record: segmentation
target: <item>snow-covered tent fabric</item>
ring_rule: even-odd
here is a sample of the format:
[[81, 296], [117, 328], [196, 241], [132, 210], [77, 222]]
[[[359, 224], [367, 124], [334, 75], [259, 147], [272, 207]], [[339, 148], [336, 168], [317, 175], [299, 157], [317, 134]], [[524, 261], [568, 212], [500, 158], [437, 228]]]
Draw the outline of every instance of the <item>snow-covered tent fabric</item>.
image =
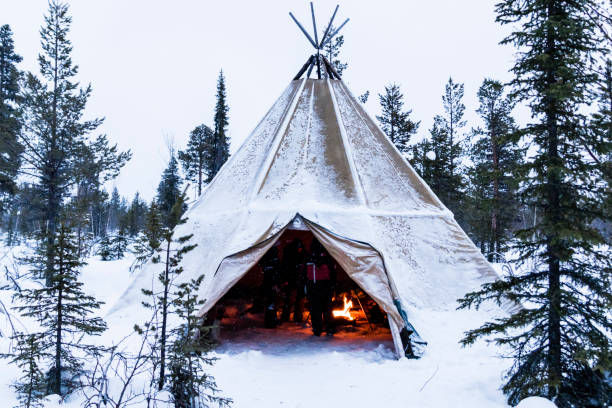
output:
[[[496, 278], [496, 273], [456, 222], [452, 215], [406, 161], [340, 80], [299, 79], [292, 81], [250, 136], [224, 166], [187, 213], [188, 220], [176, 234], [193, 233], [197, 249], [186, 254], [183, 263], [185, 272], [180, 279], [187, 279], [204, 274], [201, 297], [206, 300], [201, 312], [205, 313], [240, 279], [298, 214], [307, 226], [356, 282], [387, 312], [397, 348], [401, 348], [398, 331], [407, 325], [406, 316], [417, 313], [420, 308], [451, 303], [482, 283]], [[150, 264], [139, 272], [124, 298], [150, 284], [153, 273]]]

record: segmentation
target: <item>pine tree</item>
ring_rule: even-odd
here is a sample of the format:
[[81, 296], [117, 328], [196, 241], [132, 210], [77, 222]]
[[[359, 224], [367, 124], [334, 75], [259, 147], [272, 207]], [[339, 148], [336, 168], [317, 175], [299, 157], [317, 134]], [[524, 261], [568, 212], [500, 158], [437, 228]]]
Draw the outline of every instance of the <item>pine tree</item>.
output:
[[198, 277], [175, 287], [172, 304], [173, 313], [179, 316], [182, 323], [170, 331], [169, 337], [170, 343], [168, 350], [168, 365], [169, 369], [168, 382], [169, 390], [172, 394], [175, 407], [182, 408], [203, 407], [210, 403], [215, 403], [219, 406], [229, 406], [231, 401], [217, 396], [218, 390], [214, 378], [205, 372], [205, 366], [214, 364], [216, 359], [206, 355], [214, 346], [205, 334], [211, 328], [202, 326], [202, 318], [197, 314], [204, 302], [198, 295], [204, 275]]
[[136, 236], [144, 228], [147, 209], [146, 203], [140, 198], [140, 195], [137, 191], [125, 214], [120, 220], [120, 228], [124, 228], [129, 236], [132, 237]]
[[34, 233], [42, 228], [44, 216], [44, 204], [39, 186], [27, 183], [23, 183], [19, 187], [15, 196], [11, 199], [7, 216], [5, 220], [5, 226], [7, 233], [7, 245], [13, 245], [17, 242], [19, 234], [28, 238], [34, 238]]
[[[441, 173], [440, 166], [441, 168], [441, 161], [436, 160], [436, 157], [432, 143], [429, 139], [424, 139], [412, 145], [411, 150], [411, 158], [410, 162], [412, 166], [426, 183], [430, 186], [434, 183], [434, 179], [439, 178], [437, 175]], [[434, 126], [430, 132], [432, 134], [437, 134], [438, 132], [434, 122]]]
[[601, 165], [589, 157], [588, 150], [608, 154], [606, 145], [584, 126], [583, 107], [592, 102], [591, 90], [596, 79], [590, 63], [602, 52], [603, 43], [598, 37], [598, 22], [590, 16], [606, 13], [597, 1], [585, 0], [566, 2], [546, 0], [503, 0], [496, 5], [497, 21], [521, 29], [512, 33], [503, 41], [518, 48], [514, 67], [513, 96], [530, 106], [533, 121], [522, 129], [534, 148], [534, 157], [526, 163], [524, 197], [538, 206], [538, 217], [533, 227], [518, 232], [520, 260], [533, 262], [533, 267], [518, 276], [508, 276], [465, 296], [461, 301], [461, 307], [477, 307], [489, 298], [500, 302], [503, 298], [523, 302], [524, 308], [468, 332], [462, 343], [469, 344], [484, 336], [494, 336], [494, 340], [510, 349], [514, 358], [504, 389], [512, 406], [529, 395], [545, 395], [560, 407], [605, 406], [611, 403], [612, 387], [603, 377], [612, 370], [611, 346], [612, 324], [610, 319], [612, 268], [602, 235], [591, 223], [596, 218], [607, 219], [610, 215], [602, 213], [602, 201], [605, 193]]
[[104, 331], [106, 327], [102, 318], [90, 316], [102, 305], [93, 297], [85, 294], [82, 289], [83, 284], [78, 280], [80, 271], [84, 264], [77, 256], [77, 244], [75, 234], [62, 222], [57, 230], [52, 249], [45, 248], [47, 241], [42, 241], [35, 256], [27, 261], [32, 266], [31, 278], [40, 278], [46, 274], [47, 257], [50, 252], [52, 256], [53, 273], [47, 285], [41, 285], [31, 289], [23, 289], [16, 294], [18, 301], [16, 308], [23, 316], [35, 319], [43, 330], [39, 334], [41, 352], [51, 356], [51, 369], [48, 375], [46, 392], [65, 395], [76, 386], [74, 380], [82, 371], [84, 353], [96, 353], [99, 349], [83, 341], [83, 335], [98, 335]]
[[127, 232], [124, 228], [120, 228], [115, 235], [111, 238], [111, 252], [113, 255], [114, 259], [119, 259], [123, 258], [128, 247]]
[[183, 151], [178, 151], [178, 157], [182, 164], [183, 169], [186, 175], [186, 179], [197, 184], [198, 197], [202, 191], [202, 186], [207, 178], [207, 169], [214, 168], [214, 163], [210, 163], [214, 157], [212, 153], [214, 140], [214, 131], [204, 124], [196, 127], [190, 134], [187, 148]]
[[369, 98], [370, 92], [369, 90], [366, 90], [364, 93], [358, 96], [358, 100], [363, 104], [365, 104]]
[[[341, 61], [339, 57], [340, 55], [341, 49], [344, 44], [344, 35], [336, 36], [326, 43], [322, 51], [326, 58], [329, 62], [335, 69], [337, 73], [341, 76], [348, 66], [348, 63]], [[331, 26], [329, 29], [329, 33], [333, 33], [335, 31], [335, 27]], [[322, 69], [323, 73], [327, 75], [326, 71]]]
[[[11, 30], [9, 25], [2, 25], [0, 29], [0, 193], [7, 194], [14, 194], [16, 190], [16, 185], [15, 181], [20, 164], [20, 158], [23, 148], [18, 141], [18, 135], [21, 129], [21, 120], [18, 110], [21, 99], [19, 95], [20, 89], [19, 83], [21, 74], [17, 68], [17, 64], [22, 61], [22, 57], [15, 53]], [[0, 211], [4, 211], [4, 204]]]
[[449, 171], [452, 176], [459, 172], [457, 168], [461, 166], [460, 160], [463, 154], [463, 151], [461, 143], [463, 138], [460, 132], [465, 127], [466, 123], [463, 119], [465, 108], [463, 103], [464, 89], [464, 84], [455, 82], [450, 78], [445, 87], [445, 91], [442, 97], [445, 114], [436, 117], [435, 121], [437, 121], [442, 132], [448, 134], [448, 149], [449, 153], [448, 160]]
[[127, 249], [128, 244], [127, 239], [125, 235], [125, 230], [119, 230], [114, 236], [107, 235], [102, 238], [99, 244], [98, 254], [103, 261], [108, 261], [117, 260], [123, 258]]
[[412, 150], [413, 155], [412, 162], [416, 169], [423, 169], [421, 175], [440, 199], [449, 209], [463, 228], [468, 229], [466, 221], [466, 167], [461, 163], [465, 155], [464, 147], [465, 139], [460, 133], [465, 124], [463, 118], [465, 107], [462, 101], [463, 95], [463, 84], [456, 83], [450, 78], [445, 87], [445, 91], [442, 97], [445, 115], [435, 115], [434, 123], [430, 132], [430, 139], [419, 143]]
[[[116, 147], [109, 146], [105, 136], [101, 136], [90, 144], [87, 136], [102, 124], [102, 119], [83, 120], [84, 110], [92, 90], [90, 86], [79, 88], [79, 84], [75, 79], [79, 68], [71, 62], [72, 45], [68, 37], [72, 18], [68, 15], [68, 5], [55, 0], [50, 0], [44, 26], [41, 29], [41, 43], [43, 52], [38, 56], [41, 79], [29, 72], [26, 76], [23, 91], [24, 131], [20, 133], [22, 143], [24, 147], [22, 172], [37, 180], [45, 200], [43, 225], [46, 232], [47, 248], [53, 248], [58, 218], [70, 188], [74, 186], [84, 176], [78, 171], [85, 168], [99, 170], [112, 177], [129, 157], [129, 153], [116, 153]], [[48, 253], [47, 279], [51, 279], [53, 266], [51, 262], [52, 254]], [[89, 162], [86, 166], [80, 165], [87, 156], [94, 158], [94, 162]], [[104, 166], [113, 161], [109, 168]]]
[[[604, 150], [596, 151], [591, 150], [587, 151], [588, 155], [596, 162], [600, 165], [603, 176], [603, 181], [607, 187], [606, 189], [607, 193], [604, 199], [604, 212], [607, 214], [612, 214], [612, 152], [612, 111], [612, 60], [606, 58], [603, 65], [598, 71], [598, 84], [595, 90], [598, 104], [598, 110], [591, 115], [589, 126], [592, 136], [598, 140]], [[612, 245], [612, 221], [608, 220], [601, 220], [607, 228], [607, 242]]]
[[66, 214], [70, 214], [70, 222], [74, 229], [76, 234], [78, 251], [77, 255], [80, 257], [88, 253], [94, 241], [95, 235], [93, 227], [95, 223], [94, 219], [96, 215], [90, 207], [91, 202], [89, 198], [89, 192], [80, 184], [77, 188], [77, 193], [62, 205]]
[[207, 170], [207, 182], [211, 181], [229, 157], [229, 138], [226, 133], [227, 132], [229, 107], [226, 100], [226, 92], [225, 79], [222, 69], [218, 78], [217, 87], [216, 102], [214, 118], [214, 133], [210, 164]]
[[107, 235], [101, 239], [99, 243], [98, 254], [101, 258], [102, 261], [109, 261], [114, 259], [112, 252], [112, 244], [111, 237]]
[[108, 205], [108, 194], [103, 188], [104, 183], [117, 177], [120, 170], [131, 157], [131, 151], [119, 152], [116, 145], [110, 145], [105, 135], [97, 137], [93, 142], [81, 145], [76, 157], [74, 169], [75, 182], [77, 187], [77, 197], [72, 199], [79, 202], [83, 212], [88, 212], [89, 224], [78, 226], [83, 229], [88, 229], [94, 237], [104, 236], [107, 231]]
[[501, 253], [505, 252], [511, 224], [516, 217], [519, 207], [518, 187], [521, 175], [519, 171], [525, 152], [518, 147], [516, 127], [511, 114], [514, 105], [508, 97], [504, 95], [504, 87], [499, 81], [485, 79], [478, 92], [479, 106], [477, 110], [484, 124], [484, 128], [474, 129], [472, 138], [474, 142], [470, 150], [473, 166], [470, 170], [469, 215], [467, 221], [476, 243], [480, 243], [484, 253], [488, 256], [489, 261], [501, 261]]
[[436, 115], [430, 134], [430, 139], [422, 141], [413, 147], [413, 157], [412, 161], [415, 168], [419, 171], [421, 176], [441, 200], [453, 213], [459, 222], [463, 225], [463, 211], [465, 182], [462, 173], [458, 172], [456, 167], [451, 167], [451, 157], [459, 157], [458, 151], [462, 148], [457, 144], [451, 146], [449, 135], [444, 128], [440, 121], [440, 117]]
[[413, 122], [409, 116], [413, 110], [402, 111], [404, 103], [402, 94], [399, 85], [395, 84], [391, 84], [385, 87], [385, 94], [379, 94], [379, 98], [383, 115], [376, 116], [380, 123], [383, 130], [400, 152], [404, 153], [408, 152], [410, 137], [417, 132], [420, 122]]
[[42, 339], [40, 334], [32, 334], [16, 333], [10, 338], [15, 345], [15, 349], [11, 353], [2, 355], [1, 357], [10, 359], [10, 363], [16, 365], [21, 371], [22, 375], [12, 386], [16, 393], [19, 403], [18, 407], [29, 408], [34, 408], [43, 407], [43, 399], [45, 391], [45, 377], [41, 367], [41, 361], [51, 356], [41, 350], [41, 345]]
[[156, 199], [160, 211], [165, 220], [169, 216], [174, 205], [181, 194], [181, 190], [180, 190], [182, 182], [180, 177], [177, 160], [174, 154], [172, 154], [168, 165], [162, 174], [162, 178], [158, 186]]
[[127, 211], [125, 207], [121, 197], [116, 186], [115, 188], [114, 186], [108, 206], [108, 214], [106, 226], [105, 230], [111, 231], [115, 231], [121, 228], [120, 221], [125, 215]]
[[161, 391], [166, 383], [166, 374], [168, 343], [168, 317], [171, 311], [172, 297], [172, 291], [176, 277], [182, 273], [183, 269], [180, 265], [183, 255], [196, 247], [188, 242], [194, 234], [174, 238], [174, 231], [177, 226], [186, 222], [186, 218], [182, 218], [185, 193], [182, 193], [172, 208], [167, 224], [161, 229], [161, 242], [154, 250], [151, 262], [155, 264], [161, 264], [163, 269], [158, 276], [160, 290], [147, 290], [143, 289], [143, 293], [152, 300], [143, 303], [145, 307], [153, 309], [154, 313], [158, 313], [162, 324], [158, 327], [159, 355], [159, 363], [160, 371], [158, 381], [158, 387]]
[[159, 250], [162, 243], [164, 227], [164, 218], [160, 210], [158, 203], [154, 199], [146, 212], [144, 224], [141, 232], [135, 241], [133, 252], [136, 256], [136, 261], [132, 268], [138, 268], [151, 258]]
[[147, 240], [149, 248], [153, 251], [157, 250], [160, 247], [163, 233], [163, 229], [164, 225], [163, 220], [163, 215], [159, 207], [156, 202], [152, 202], [146, 214], [146, 219], [144, 227], [144, 234]]

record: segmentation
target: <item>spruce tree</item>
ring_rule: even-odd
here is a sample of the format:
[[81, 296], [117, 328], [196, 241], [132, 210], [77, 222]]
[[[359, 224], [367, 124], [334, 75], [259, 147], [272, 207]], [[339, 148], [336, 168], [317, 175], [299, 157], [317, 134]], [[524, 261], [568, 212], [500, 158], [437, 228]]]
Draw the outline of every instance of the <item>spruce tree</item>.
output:
[[160, 247], [162, 238], [164, 225], [163, 221], [164, 217], [158, 204], [154, 201], [153, 201], [147, 210], [143, 232], [147, 240], [148, 246], [152, 252]]
[[111, 252], [113, 255], [114, 259], [119, 259], [123, 258], [128, 247], [127, 231], [123, 228], [120, 228], [112, 238], [111, 241]]
[[120, 227], [125, 229], [130, 237], [135, 237], [144, 228], [147, 209], [146, 203], [140, 198], [140, 195], [137, 191], [126, 212], [120, 221]]
[[131, 157], [131, 152], [119, 152], [116, 145], [110, 145], [107, 137], [103, 135], [90, 142], [82, 145], [76, 155], [74, 170], [75, 183], [77, 188], [77, 195], [73, 200], [78, 201], [83, 211], [89, 213], [89, 224], [79, 226], [83, 229], [87, 228], [94, 237], [104, 236], [107, 231], [108, 205], [108, 194], [103, 187], [104, 183], [117, 177], [120, 170]]
[[146, 212], [142, 230], [135, 241], [134, 249], [133, 251], [136, 256], [136, 261], [132, 268], [138, 268], [151, 258], [159, 249], [162, 243], [162, 239], [164, 226], [164, 217], [160, 210], [158, 203], [154, 200], [153, 200]]
[[172, 312], [180, 318], [181, 324], [171, 330], [169, 334], [168, 361], [169, 372], [168, 377], [168, 388], [172, 395], [175, 407], [180, 408], [205, 407], [209, 403], [214, 403], [220, 406], [229, 406], [231, 400], [217, 396], [218, 390], [214, 378], [205, 372], [205, 366], [214, 364], [216, 359], [206, 355], [214, 346], [206, 335], [210, 328], [202, 326], [203, 320], [198, 313], [205, 301], [197, 297], [204, 275], [200, 275], [198, 278], [176, 285], [173, 293]]
[[[180, 187], [181, 189], [182, 181], [179, 172], [178, 163], [174, 154], [172, 154], [168, 165], [162, 174], [162, 178], [158, 186], [156, 200], [162, 215], [165, 219], [169, 216], [174, 205], [177, 201], [181, 193]], [[167, 224], [168, 220], [165, 221]]]
[[207, 172], [207, 182], [211, 181], [229, 157], [229, 138], [227, 135], [228, 117], [229, 107], [226, 100], [226, 94], [225, 77], [221, 69], [218, 79], [217, 84], [216, 104], [214, 118], [214, 131], [211, 158]]
[[214, 159], [213, 153], [214, 134], [213, 130], [203, 124], [196, 127], [190, 134], [187, 148], [183, 151], [178, 151], [178, 157], [181, 162], [184, 171], [186, 175], [186, 179], [197, 184], [197, 195], [200, 196], [202, 191], [202, 186], [207, 178], [207, 170], [215, 166], [210, 162]]
[[462, 101], [463, 95], [463, 84], [457, 83], [450, 78], [445, 87], [445, 91], [442, 97], [445, 114], [434, 116], [434, 123], [430, 132], [430, 140], [422, 141], [413, 148], [412, 164], [417, 170], [422, 169], [420, 174], [440, 199], [449, 209], [464, 229], [469, 229], [466, 220], [466, 176], [467, 170], [462, 163], [465, 153], [464, 145], [466, 140], [461, 130], [466, 124], [463, 118], [465, 107]]
[[[439, 174], [441, 162], [436, 160], [436, 157], [432, 143], [429, 139], [424, 139], [412, 145], [411, 150], [411, 158], [410, 163], [424, 181], [431, 187], [435, 179], [434, 174]], [[439, 132], [435, 126], [430, 130], [430, 134], [436, 134]]]
[[21, 371], [22, 375], [12, 386], [16, 393], [19, 403], [18, 407], [29, 408], [34, 408], [43, 407], [43, 400], [45, 393], [45, 376], [41, 367], [43, 360], [51, 357], [41, 349], [41, 344], [43, 340], [41, 334], [34, 334], [16, 333], [10, 338], [15, 346], [11, 353], [2, 355], [2, 357], [10, 359], [10, 363], [16, 365]]
[[[0, 29], [0, 193], [7, 194], [14, 194], [17, 186], [15, 182], [20, 163], [20, 158], [23, 148], [18, 141], [18, 135], [21, 129], [21, 118], [19, 112], [19, 105], [21, 101], [19, 83], [21, 75], [17, 67], [18, 63], [22, 61], [22, 57], [15, 53], [11, 30], [9, 25], [2, 25]], [[4, 201], [0, 212], [4, 212]]]
[[[50, 0], [44, 26], [40, 29], [42, 52], [39, 56], [40, 78], [31, 73], [26, 74], [23, 90], [23, 105], [24, 130], [20, 134], [24, 147], [22, 172], [37, 180], [45, 200], [43, 226], [46, 232], [47, 248], [53, 248], [58, 219], [66, 197], [71, 189], [83, 176], [79, 170], [87, 169], [94, 170], [103, 179], [102, 173], [113, 177], [129, 157], [129, 153], [117, 153], [116, 146], [109, 146], [105, 136], [101, 136], [90, 144], [87, 136], [102, 124], [102, 119], [83, 120], [84, 110], [92, 90], [90, 85], [81, 89], [75, 78], [79, 69], [71, 60], [72, 46], [68, 36], [72, 19], [68, 14], [68, 5], [56, 0]], [[54, 267], [51, 262], [52, 254], [47, 255], [47, 279], [51, 279], [51, 274]], [[94, 162], [89, 162], [86, 166], [80, 165], [87, 156], [94, 158]], [[109, 162], [113, 163], [106, 167]]]
[[366, 90], [364, 93], [358, 96], [358, 100], [363, 104], [365, 104], [369, 98], [370, 92], [369, 90]]
[[479, 244], [490, 261], [498, 262], [502, 259], [501, 254], [506, 251], [506, 243], [510, 237], [510, 228], [517, 215], [520, 203], [518, 195], [519, 181], [521, 177], [520, 169], [525, 151], [518, 147], [516, 127], [511, 114], [514, 105], [504, 93], [504, 87], [499, 81], [485, 79], [478, 91], [479, 106], [477, 110], [485, 127], [474, 129], [472, 138], [473, 142], [470, 151], [470, 157], [474, 166], [469, 170], [470, 185], [469, 190], [469, 215], [467, 220], [475, 242]]
[[438, 123], [441, 131], [447, 135], [448, 139], [448, 170], [452, 176], [460, 172], [459, 168], [461, 165], [460, 161], [463, 154], [462, 142], [463, 140], [462, 130], [467, 122], [463, 119], [465, 108], [463, 101], [464, 91], [464, 84], [455, 82], [450, 77], [445, 87], [445, 91], [442, 97], [443, 102], [443, 106], [445, 113], [434, 118]]
[[[597, 100], [597, 109], [591, 116], [589, 126], [590, 131], [593, 137], [599, 140], [603, 150], [595, 151], [591, 150], [587, 151], [589, 156], [596, 162], [600, 164], [603, 177], [602, 181], [606, 186], [607, 193], [604, 199], [604, 213], [608, 214], [612, 214], [612, 120], [612, 60], [606, 59], [598, 71], [598, 83], [596, 87], [595, 93]], [[607, 240], [608, 244], [612, 244], [612, 221], [608, 220], [601, 220], [607, 229]]]
[[37, 185], [26, 183], [22, 183], [19, 187], [16, 195], [12, 197], [5, 222], [5, 226], [7, 233], [7, 245], [13, 245], [17, 242], [19, 234], [27, 238], [35, 238], [34, 233], [40, 230], [44, 217], [44, 203], [40, 189]]
[[162, 269], [158, 277], [158, 289], [151, 290], [143, 288], [143, 293], [151, 299], [143, 303], [144, 306], [153, 309], [158, 315], [161, 324], [157, 329], [157, 340], [159, 344], [159, 368], [158, 387], [161, 391], [166, 383], [167, 354], [169, 342], [168, 317], [172, 310], [172, 292], [176, 277], [184, 271], [180, 264], [184, 254], [194, 249], [196, 245], [188, 243], [193, 234], [178, 237], [174, 237], [174, 231], [177, 226], [186, 222], [186, 218], [182, 218], [185, 193], [181, 193], [172, 209], [165, 225], [161, 230], [161, 239], [159, 244], [153, 243], [156, 247], [151, 258], [151, 263], [162, 265]]
[[123, 258], [128, 244], [125, 231], [124, 229], [117, 231], [117, 233], [113, 235], [107, 235], [103, 237], [100, 241], [99, 246], [98, 253], [103, 261], [108, 261], [117, 260]]
[[403, 111], [404, 100], [399, 85], [395, 84], [391, 84], [385, 87], [385, 94], [378, 94], [382, 111], [382, 115], [376, 116], [380, 123], [383, 130], [400, 152], [407, 153], [409, 149], [409, 143], [411, 136], [417, 132], [420, 122], [415, 122], [410, 119], [411, 110]]
[[[340, 35], [335, 37], [326, 43], [322, 51], [326, 58], [329, 62], [335, 69], [337, 73], [341, 76], [348, 66], [348, 63], [340, 61], [340, 55], [341, 49], [344, 44], [344, 35]], [[329, 29], [329, 33], [333, 33], [335, 31], [335, 27], [331, 26]], [[327, 76], [326, 70], [322, 69], [323, 73]]]
[[124, 217], [127, 210], [126, 209], [116, 186], [115, 188], [114, 186], [111, 196], [110, 200], [108, 204], [108, 215], [105, 229], [109, 231], [117, 231], [120, 227], [120, 220]]
[[85, 343], [84, 336], [98, 335], [106, 329], [103, 319], [91, 315], [102, 305], [93, 297], [85, 294], [82, 289], [83, 284], [79, 280], [80, 269], [85, 265], [77, 256], [78, 251], [76, 237], [67, 225], [61, 222], [57, 231], [52, 248], [46, 248], [47, 241], [42, 241], [34, 257], [28, 259], [31, 269], [31, 278], [38, 280], [45, 275], [48, 253], [52, 254], [53, 271], [50, 281], [34, 288], [23, 289], [15, 295], [18, 301], [16, 308], [22, 316], [32, 318], [37, 321], [41, 328], [39, 333], [41, 353], [51, 356], [46, 388], [46, 393], [64, 395], [77, 386], [75, 380], [82, 372], [85, 355], [99, 351], [98, 347]]
[[461, 148], [458, 144], [451, 145], [449, 135], [440, 120], [440, 116], [436, 116], [430, 134], [430, 138], [422, 141], [413, 146], [413, 154], [412, 163], [421, 176], [441, 200], [453, 213], [463, 227], [463, 206], [465, 202], [464, 194], [466, 183], [462, 172], [458, 171], [457, 166], [451, 166], [451, 157], [459, 157], [459, 152]]
[[530, 106], [532, 121], [521, 130], [533, 145], [534, 157], [526, 163], [523, 197], [538, 206], [538, 217], [534, 225], [518, 232], [520, 259], [523, 263], [530, 261], [533, 266], [519, 275], [505, 277], [465, 296], [461, 301], [461, 307], [477, 307], [488, 299], [500, 302], [504, 299], [521, 302], [524, 307], [508, 316], [497, 319], [467, 333], [463, 343], [467, 345], [484, 336], [493, 336], [494, 341], [509, 348], [514, 361], [503, 388], [513, 406], [526, 396], [539, 395], [547, 397], [561, 407], [605, 406], [611, 404], [612, 388], [604, 376], [612, 370], [611, 348], [612, 324], [610, 319], [612, 268], [609, 251], [600, 232], [591, 223], [596, 218], [606, 219], [611, 215], [602, 213], [605, 185], [601, 165], [589, 156], [588, 150], [609, 154], [608, 146], [584, 127], [583, 107], [593, 102], [591, 91], [597, 78], [593, 73], [591, 63], [602, 51], [603, 43], [598, 37], [598, 21], [589, 16], [605, 13], [598, 1], [584, 0], [569, 2], [546, 0], [503, 0], [496, 5], [497, 21], [518, 28], [503, 41], [518, 48], [514, 65], [513, 96]]
[[100, 240], [97, 254], [100, 256], [102, 261], [109, 261], [114, 259], [112, 251], [112, 244], [111, 237], [107, 235]]

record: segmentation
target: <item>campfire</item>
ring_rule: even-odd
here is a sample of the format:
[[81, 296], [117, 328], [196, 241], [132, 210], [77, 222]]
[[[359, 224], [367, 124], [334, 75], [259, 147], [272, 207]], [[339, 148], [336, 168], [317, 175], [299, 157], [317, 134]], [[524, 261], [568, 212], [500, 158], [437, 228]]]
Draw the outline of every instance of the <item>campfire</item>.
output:
[[344, 305], [343, 309], [337, 309], [332, 311], [334, 319], [345, 319], [351, 321], [355, 320], [353, 316], [352, 316], [350, 311], [353, 305], [352, 300], [348, 300], [346, 296], [345, 294], [344, 299], [343, 298]]

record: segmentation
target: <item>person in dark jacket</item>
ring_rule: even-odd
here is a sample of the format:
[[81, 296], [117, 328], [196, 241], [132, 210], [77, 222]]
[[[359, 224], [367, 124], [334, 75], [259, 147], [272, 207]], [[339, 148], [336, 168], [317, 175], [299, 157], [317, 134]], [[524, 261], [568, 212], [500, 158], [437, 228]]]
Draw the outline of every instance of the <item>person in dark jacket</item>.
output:
[[278, 325], [277, 314], [278, 287], [280, 270], [279, 251], [279, 244], [277, 243], [269, 249], [259, 261], [259, 265], [263, 272], [263, 278], [262, 289], [264, 300], [264, 326], [267, 328], [274, 328]]
[[285, 276], [284, 297], [281, 321], [285, 322], [290, 320], [292, 309], [293, 311], [293, 322], [302, 322], [303, 318], [304, 295], [305, 277], [305, 267], [307, 259], [307, 254], [302, 241], [298, 238], [294, 238], [283, 250], [282, 269]]
[[312, 329], [315, 336], [320, 336], [323, 330], [323, 324], [325, 324], [325, 330], [328, 336], [332, 336], [335, 332], [335, 327], [332, 314], [332, 296], [336, 278], [336, 274], [333, 260], [329, 254], [321, 244], [315, 238], [311, 246], [311, 254], [309, 262], [306, 264], [307, 280], [307, 293], [311, 316]]

